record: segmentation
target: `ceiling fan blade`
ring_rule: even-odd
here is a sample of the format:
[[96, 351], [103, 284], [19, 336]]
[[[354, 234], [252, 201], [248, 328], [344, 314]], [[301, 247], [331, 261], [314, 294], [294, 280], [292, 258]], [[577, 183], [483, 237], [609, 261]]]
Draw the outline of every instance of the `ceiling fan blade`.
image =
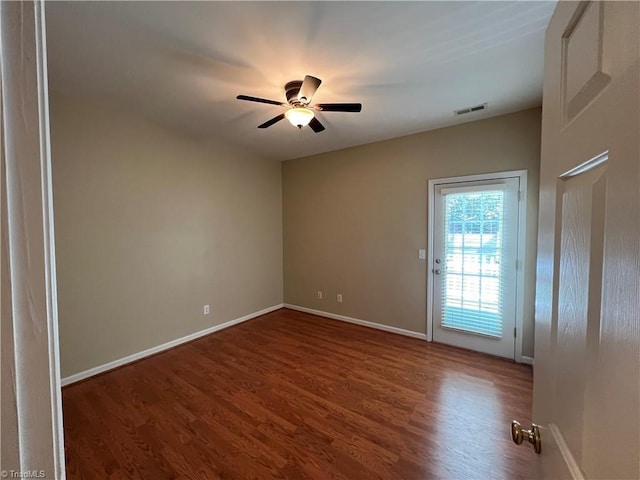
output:
[[311, 128], [315, 133], [319, 133], [325, 130], [325, 128], [319, 120], [315, 117], [310, 121], [309, 125]]
[[362, 103], [330, 103], [328, 104], [315, 104], [314, 108], [321, 111], [334, 112], [360, 112], [362, 109]]
[[284, 103], [272, 100], [255, 97], [244, 95], [239, 95], [236, 97], [238, 100], [242, 100], [256, 102], [281, 106], [287, 106]]
[[264, 129], [276, 123], [285, 118], [285, 116], [283, 112], [282, 114], [281, 114], [277, 116], [258, 126], [258, 128]]
[[311, 100], [316, 91], [321, 84], [321, 80], [315, 77], [308, 75], [306, 75], [300, 88], [298, 94], [298, 100], [304, 104], [308, 104]]

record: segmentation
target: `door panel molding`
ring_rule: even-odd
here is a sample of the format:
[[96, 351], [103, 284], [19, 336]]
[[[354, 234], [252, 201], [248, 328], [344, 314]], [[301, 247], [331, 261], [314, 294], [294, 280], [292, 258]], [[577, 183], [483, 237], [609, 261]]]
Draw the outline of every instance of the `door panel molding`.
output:
[[585, 108], [610, 84], [611, 77], [604, 70], [603, 58], [604, 54], [603, 37], [603, 4], [599, 2], [584, 1], [581, 2], [562, 37], [562, 59], [561, 72], [563, 116], [564, 126], [568, 125]]
[[579, 175], [595, 168], [607, 162], [609, 157], [609, 153], [608, 150], [600, 154], [583, 163], [578, 165], [564, 173], [558, 176], [559, 179], [564, 180]]
[[552, 436], [552, 439], [561, 455], [565, 466], [568, 470], [571, 480], [585, 480], [585, 478], [559, 429], [556, 424], [549, 424], [548, 429]]

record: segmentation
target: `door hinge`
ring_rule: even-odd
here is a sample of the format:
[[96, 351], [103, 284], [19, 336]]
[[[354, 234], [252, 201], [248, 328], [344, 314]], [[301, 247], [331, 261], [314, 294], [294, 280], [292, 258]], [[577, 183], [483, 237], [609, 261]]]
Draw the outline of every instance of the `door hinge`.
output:
[[514, 335], [514, 338], [517, 338], [517, 327], [514, 327], [514, 333], [513, 331]]
[[520, 202], [521, 200], [521, 192], [522, 191], [518, 190], [517, 195], [517, 201]]

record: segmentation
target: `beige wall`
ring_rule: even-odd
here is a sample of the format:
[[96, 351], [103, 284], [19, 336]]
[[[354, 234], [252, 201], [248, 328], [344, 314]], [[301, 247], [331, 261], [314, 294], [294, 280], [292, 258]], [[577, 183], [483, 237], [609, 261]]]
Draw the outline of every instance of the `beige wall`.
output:
[[[67, 376], [277, 304], [282, 303], [282, 244], [281, 163], [259, 160], [228, 149], [207, 147], [146, 121], [93, 104], [84, 103], [54, 94], [51, 99], [52, 148], [62, 377]], [[211, 304], [211, 316], [202, 316], [203, 304]]]
[[[417, 249], [427, 247], [427, 179], [521, 169], [528, 170], [527, 254], [525, 263], [527, 282], [525, 297], [525, 325], [523, 337], [523, 355], [533, 356], [534, 301], [541, 110], [537, 108], [521, 112], [372, 144], [285, 162], [283, 166], [284, 302], [418, 332], [426, 332], [426, 261], [417, 259]], [[343, 293], [343, 304], [336, 303], [336, 293]], [[315, 293], [323, 290], [324, 300], [318, 300]]]
[[[53, 93], [51, 100], [52, 149], [62, 377], [68, 376], [283, 302], [283, 230], [284, 234], [284, 302], [424, 333], [426, 316], [426, 262], [417, 259], [417, 248], [426, 248], [427, 179], [524, 168], [529, 172], [529, 193], [527, 274], [531, 287], [527, 290], [523, 355], [533, 355], [533, 290], [540, 135], [540, 108], [514, 114], [283, 163], [276, 162], [257, 159], [225, 147], [205, 146], [146, 120]], [[212, 315], [202, 315], [203, 304], [211, 304]], [[344, 295], [343, 304], [335, 303], [336, 292]], [[317, 289], [324, 291], [324, 300], [316, 300]]]

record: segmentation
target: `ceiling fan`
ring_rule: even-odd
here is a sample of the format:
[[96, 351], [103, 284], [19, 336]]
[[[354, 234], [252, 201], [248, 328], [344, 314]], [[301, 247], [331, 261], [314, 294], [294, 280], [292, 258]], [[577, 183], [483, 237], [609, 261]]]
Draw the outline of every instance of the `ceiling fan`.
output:
[[285, 118], [287, 118], [291, 124], [300, 128], [309, 125], [312, 130], [317, 133], [321, 132], [326, 129], [316, 117], [314, 111], [331, 112], [360, 112], [362, 108], [362, 103], [330, 103], [310, 105], [311, 100], [316, 91], [321, 84], [321, 80], [310, 75], [306, 75], [303, 81], [297, 80], [288, 82], [284, 87], [287, 103], [266, 99], [244, 95], [238, 95], [236, 99], [287, 107], [287, 111], [273, 118], [258, 126], [258, 128], [266, 128], [276, 123]]

